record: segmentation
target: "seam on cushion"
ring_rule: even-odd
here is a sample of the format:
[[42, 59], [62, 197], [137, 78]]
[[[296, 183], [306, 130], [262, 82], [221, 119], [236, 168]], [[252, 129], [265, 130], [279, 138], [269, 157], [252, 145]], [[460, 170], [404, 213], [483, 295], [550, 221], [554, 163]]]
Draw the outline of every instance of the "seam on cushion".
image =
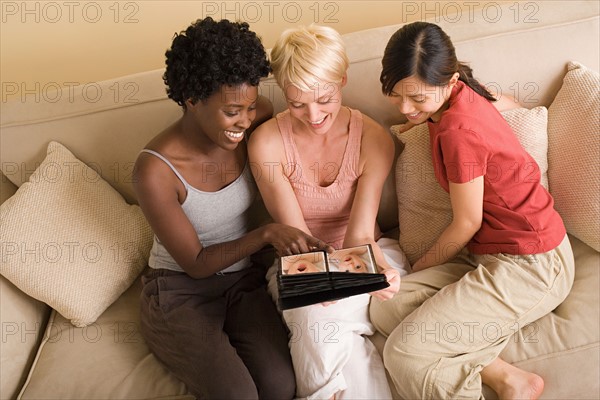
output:
[[92, 115], [98, 113], [105, 112], [117, 109], [120, 109], [137, 106], [167, 100], [168, 96], [161, 96], [130, 104], [123, 105], [123, 104], [104, 107], [93, 110], [80, 111], [53, 117], [48, 117], [36, 120], [10, 122], [0, 126], [3, 128], [9, 128], [16, 127], [33, 125], [65, 119], [87, 115]]
[[16, 399], [18, 400], [22, 399], [22, 397], [30, 382], [35, 369], [36, 369], [39, 358], [40, 359], [42, 351], [49, 339], [50, 335], [50, 331], [56, 317], [57, 311], [53, 308], [51, 314], [48, 319], [45, 331], [44, 332], [44, 336], [37, 350], [36, 356], [28, 372], [27, 378], [18, 394]]
[[536, 357], [523, 359], [518, 361], [510, 362], [516, 366], [531, 362], [539, 361], [547, 359], [554, 358], [557, 356], [576, 353], [596, 348], [600, 348], [600, 342], [597, 342], [590, 344], [559, 351], [542, 355]]
[[498, 37], [507, 36], [511, 36], [518, 35], [525, 32], [533, 32], [541, 30], [545, 30], [555, 28], [559, 28], [588, 22], [600, 19], [600, 16], [593, 16], [577, 20], [558, 23], [550, 25], [536, 27], [530, 28], [526, 28], [518, 30], [499, 33], [494, 34], [487, 36], [464, 40], [455, 42], [455, 44], [485, 40]]
[[[490, 35], [489, 36], [477, 37], [469, 39], [460, 40], [453, 42], [455, 46], [464, 43], [480, 41], [498, 37], [506, 36], [510, 36], [520, 34], [526, 32], [534, 32], [538, 30], [545, 30], [553, 28], [558, 28], [566, 26], [578, 24], [600, 19], [599, 15], [580, 19], [574, 21], [570, 21], [543, 26], [532, 28], [526, 28], [518, 30], [502, 32]], [[381, 56], [376, 56], [374, 57], [369, 57], [353, 60], [350, 64], [360, 63], [369, 61], [374, 60], [381, 59]]]

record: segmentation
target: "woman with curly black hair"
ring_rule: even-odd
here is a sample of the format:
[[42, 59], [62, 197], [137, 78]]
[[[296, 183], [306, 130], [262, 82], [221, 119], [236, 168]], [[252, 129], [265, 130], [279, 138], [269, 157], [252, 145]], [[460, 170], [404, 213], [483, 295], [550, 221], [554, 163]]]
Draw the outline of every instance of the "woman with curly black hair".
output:
[[297, 229], [279, 224], [267, 224], [257, 228], [251, 225], [262, 205], [248, 164], [245, 137], [254, 125], [268, 118], [273, 111], [269, 101], [257, 95], [259, 80], [271, 71], [262, 43], [246, 23], [218, 22], [208, 18], [196, 22], [174, 37], [171, 49], [166, 52], [166, 71], [164, 75], [168, 95], [183, 108], [183, 116], [149, 142], [136, 161], [134, 185], [139, 203], [155, 234], [141, 298], [141, 331], [151, 350], [199, 399], [292, 398], [296, 389], [288, 347], [288, 336], [277, 310], [265, 288], [265, 270], [251, 263], [249, 256], [270, 243], [282, 255], [292, 248], [307, 252], [311, 248], [326, 248], [325, 244]]

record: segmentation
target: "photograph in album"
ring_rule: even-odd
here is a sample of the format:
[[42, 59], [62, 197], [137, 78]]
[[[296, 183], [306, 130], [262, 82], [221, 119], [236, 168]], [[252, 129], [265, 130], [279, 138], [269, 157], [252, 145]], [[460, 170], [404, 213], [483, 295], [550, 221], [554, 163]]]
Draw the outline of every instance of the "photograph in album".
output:
[[370, 243], [369, 244], [337, 250], [331, 253], [319, 251], [281, 257], [278, 271], [279, 305], [282, 310], [305, 306], [328, 301], [332, 301], [355, 295], [381, 290], [389, 286], [385, 275], [378, 272]]

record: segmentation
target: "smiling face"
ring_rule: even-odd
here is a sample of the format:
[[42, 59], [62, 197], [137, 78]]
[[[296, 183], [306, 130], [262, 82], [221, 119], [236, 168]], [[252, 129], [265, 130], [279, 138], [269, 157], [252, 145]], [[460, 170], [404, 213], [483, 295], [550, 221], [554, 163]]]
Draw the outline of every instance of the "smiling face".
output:
[[338, 267], [340, 272], [364, 273], [368, 272], [367, 265], [363, 259], [359, 255], [353, 254], [347, 254], [342, 257], [339, 261]]
[[198, 126], [199, 130], [207, 140], [217, 146], [227, 150], [233, 150], [244, 138], [245, 132], [250, 126], [256, 115], [256, 101], [258, 97], [258, 87], [245, 84], [234, 86], [224, 85], [204, 101], [198, 101], [195, 105], [186, 100], [186, 111]]
[[306, 129], [315, 134], [325, 134], [331, 129], [340, 111], [342, 98], [341, 91], [346, 82], [345, 76], [340, 83], [323, 82], [317, 81], [313, 86], [314, 90], [304, 91], [291, 84], [287, 84], [284, 91], [287, 102], [288, 108], [292, 117], [298, 120]]
[[390, 94], [387, 98], [391, 103], [397, 107], [399, 111], [407, 117], [408, 121], [416, 125], [425, 122], [430, 118], [434, 121], [438, 121], [442, 113], [446, 108], [452, 89], [458, 80], [458, 74], [455, 74], [448, 84], [443, 86], [436, 86], [428, 85], [418, 78], [414, 76], [407, 77], [397, 82], [394, 86]]

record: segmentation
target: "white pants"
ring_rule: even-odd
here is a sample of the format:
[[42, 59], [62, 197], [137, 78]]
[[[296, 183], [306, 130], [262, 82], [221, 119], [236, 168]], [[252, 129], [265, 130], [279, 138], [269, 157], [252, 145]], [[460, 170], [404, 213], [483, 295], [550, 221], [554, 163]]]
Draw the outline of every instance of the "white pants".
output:
[[[298, 397], [309, 399], [329, 399], [336, 393], [336, 399], [392, 399], [382, 360], [373, 344], [366, 336], [372, 335], [375, 331], [369, 319], [369, 307], [370, 295], [364, 294], [346, 298], [328, 306], [317, 304], [283, 311], [283, 316], [291, 332], [289, 345], [295, 371]], [[409, 267], [405, 257], [395, 240], [383, 238], [378, 241], [386, 259], [391, 266], [399, 270], [401, 275], [405, 275]], [[275, 299], [277, 298], [277, 271], [278, 261], [266, 274], [269, 281], [269, 290]]]

